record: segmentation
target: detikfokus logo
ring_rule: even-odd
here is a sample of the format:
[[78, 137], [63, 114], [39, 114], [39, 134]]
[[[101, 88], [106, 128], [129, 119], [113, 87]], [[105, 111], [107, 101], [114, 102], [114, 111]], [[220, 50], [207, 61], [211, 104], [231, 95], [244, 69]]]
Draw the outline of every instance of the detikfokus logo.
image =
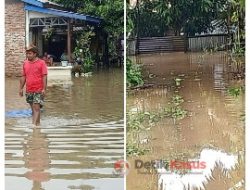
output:
[[173, 160], [167, 161], [169, 160], [160, 160], [144, 161], [137, 159], [134, 164], [136, 170], [138, 170], [138, 173], [143, 174], [148, 174], [154, 172], [158, 169], [164, 168], [165, 169], [164, 172], [167, 173], [171, 173], [174, 171], [180, 171], [195, 172], [199, 171], [199, 173], [204, 169], [206, 168], [206, 162], [198, 160], [187, 161]]
[[113, 174], [120, 176], [124, 176], [128, 174], [130, 167], [130, 165], [128, 161], [123, 160], [119, 160], [114, 163], [114, 167]]
[[[139, 159], [135, 159], [137, 160], [134, 160], [134, 169], [138, 171], [136, 172], [139, 174], [151, 174], [154, 172], [158, 172], [155, 170], [163, 168], [166, 170], [162, 170], [166, 173], [171, 173], [174, 171], [187, 171], [191, 172], [198, 171], [202, 172], [201, 171], [206, 168], [206, 162], [197, 160], [187, 161], [173, 160], [169, 161], [165, 160], [158, 160], [144, 161]], [[129, 161], [119, 160], [114, 163], [114, 167], [113, 174], [120, 176], [123, 176], [128, 175], [129, 171], [131, 168]]]

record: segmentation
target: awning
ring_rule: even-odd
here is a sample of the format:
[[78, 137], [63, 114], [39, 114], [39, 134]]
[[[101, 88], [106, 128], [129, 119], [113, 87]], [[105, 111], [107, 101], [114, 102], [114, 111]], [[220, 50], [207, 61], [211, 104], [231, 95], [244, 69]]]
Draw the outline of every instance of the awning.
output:
[[44, 7], [44, 3], [40, 1], [34, 0], [21, 0], [25, 3], [26, 3], [40, 7]]
[[25, 10], [37, 12], [47, 14], [58, 16], [69, 18], [82, 20], [95, 23], [99, 25], [102, 20], [100, 18], [94, 17], [87, 15], [71, 12], [59, 10], [57, 9], [47, 8], [29, 5], [27, 3], [24, 8]]

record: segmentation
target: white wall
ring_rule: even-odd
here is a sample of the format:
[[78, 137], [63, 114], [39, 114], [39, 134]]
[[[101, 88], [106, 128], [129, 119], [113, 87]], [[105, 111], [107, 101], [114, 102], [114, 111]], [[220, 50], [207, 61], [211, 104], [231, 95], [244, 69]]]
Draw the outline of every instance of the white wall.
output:
[[29, 16], [30, 20], [32, 18], [41, 18], [52, 17], [56, 17], [58, 16], [48, 14], [38, 13], [40, 12], [29, 11]]

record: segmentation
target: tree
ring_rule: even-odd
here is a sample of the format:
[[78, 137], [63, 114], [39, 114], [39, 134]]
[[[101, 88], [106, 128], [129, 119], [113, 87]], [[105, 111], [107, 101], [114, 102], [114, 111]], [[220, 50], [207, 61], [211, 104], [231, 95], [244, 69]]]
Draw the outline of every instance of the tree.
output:
[[[127, 12], [127, 20], [130, 25], [128, 26], [133, 26], [135, 27], [133, 31], [130, 33], [134, 35], [132, 36], [136, 36], [138, 32], [138, 36], [142, 37], [153, 36], [162, 36], [167, 29], [168, 19], [168, 10], [161, 6], [165, 4], [164, 0], [162, 0], [162, 4], [161, 5], [157, 4], [159, 3], [158, 1], [154, 1], [148, 0], [141, 1], [137, 0], [137, 6], [133, 9], [128, 9]], [[139, 32], [135, 31], [137, 27], [139, 27]], [[131, 20], [135, 24], [131, 25]], [[158, 13], [160, 12], [161, 14]]]
[[57, 3], [61, 4], [66, 8], [70, 10], [75, 12], [89, 15], [99, 17], [103, 20], [102, 27], [102, 31], [98, 31], [103, 33], [107, 36], [108, 40], [108, 50], [110, 55], [112, 56], [116, 56], [117, 54], [116, 45], [123, 33], [124, 29], [123, 18], [124, 14], [123, 5], [123, 1], [121, 0], [67, 0], [53, 0]]
[[[168, 31], [173, 31], [175, 35], [180, 35], [181, 32], [187, 35], [193, 35], [196, 33], [206, 32], [208, 30], [213, 28], [211, 22], [217, 18], [220, 11], [223, 10], [224, 5], [227, 0], [163, 0], [156, 0], [152, 1], [148, 0], [138, 0], [140, 8], [140, 24], [139, 22], [140, 31], [139, 33], [140, 37], [153, 36], [163, 36]], [[138, 21], [136, 13], [136, 9], [129, 10], [129, 15], [130, 19], [134, 21], [136, 27]], [[238, 1], [244, 1], [240, 0]]]

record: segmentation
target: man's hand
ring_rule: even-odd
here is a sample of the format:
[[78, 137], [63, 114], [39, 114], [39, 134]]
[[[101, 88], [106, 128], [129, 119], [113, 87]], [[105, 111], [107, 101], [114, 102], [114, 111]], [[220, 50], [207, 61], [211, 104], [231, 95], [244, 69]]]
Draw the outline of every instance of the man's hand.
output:
[[20, 80], [19, 94], [20, 97], [24, 96], [23, 95], [23, 89], [26, 82], [26, 77], [24, 76], [22, 76]]
[[46, 91], [43, 89], [41, 93], [43, 97], [45, 97]]
[[19, 96], [22, 97], [23, 97], [23, 89], [20, 89], [19, 92]]

